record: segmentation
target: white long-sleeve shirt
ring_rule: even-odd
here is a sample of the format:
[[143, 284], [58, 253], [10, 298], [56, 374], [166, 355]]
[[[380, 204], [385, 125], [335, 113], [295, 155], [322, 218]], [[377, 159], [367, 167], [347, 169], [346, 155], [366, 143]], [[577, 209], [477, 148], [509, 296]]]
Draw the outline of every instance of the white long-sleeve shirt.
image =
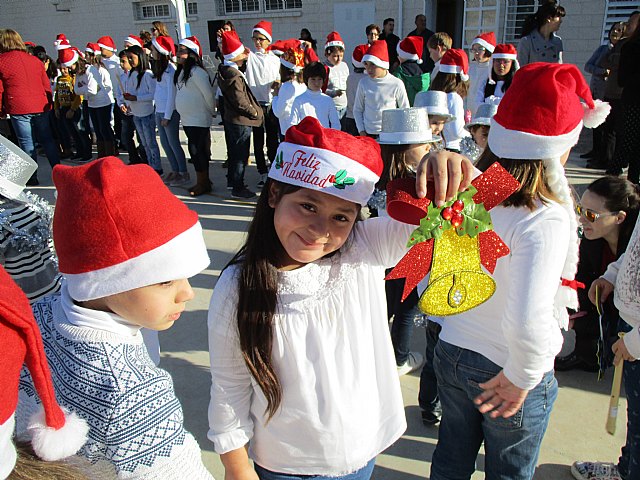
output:
[[83, 75], [76, 75], [75, 80], [74, 89], [76, 93], [82, 95], [87, 101], [89, 107], [94, 108], [104, 107], [114, 102], [114, 97], [111, 79], [109, 72], [102, 66], [89, 65]]
[[138, 78], [139, 74], [136, 70], [131, 70], [128, 75], [124, 86], [125, 92], [136, 96], [136, 101], [129, 101], [132, 114], [137, 117], [146, 117], [154, 113], [154, 104], [153, 100], [157, 83], [150, 70], [146, 70], [143, 75], [138, 87]]
[[507, 256], [499, 258], [493, 275], [496, 285], [495, 293], [488, 301], [469, 311], [444, 319], [440, 339], [457, 346], [477, 352], [503, 368], [505, 376], [519, 388], [531, 389], [539, 383], [545, 373], [553, 369], [555, 357], [561, 348], [563, 339], [558, 322], [554, 315], [554, 299], [558, 289], [570, 239], [569, 220], [566, 209], [560, 205], [552, 202], [545, 206], [539, 203], [534, 212], [525, 207], [496, 207], [490, 211], [494, 230], [511, 250]]
[[165, 119], [170, 120], [175, 107], [176, 88], [174, 82], [174, 76], [176, 69], [174, 65], [169, 61], [167, 68], [158, 82], [156, 78], [157, 83], [154, 95], [154, 100], [155, 108], [157, 113], [162, 113]]
[[283, 135], [291, 125], [291, 114], [293, 103], [296, 98], [307, 90], [306, 84], [290, 80], [290, 81], [283, 83], [280, 88], [277, 96], [273, 97], [272, 104], [272, 110], [275, 116], [279, 119], [280, 131]]
[[401, 80], [388, 73], [384, 77], [373, 79], [367, 75], [360, 82], [357, 89], [353, 112], [357, 127], [359, 132], [365, 131], [369, 134], [379, 134], [382, 127], [382, 111], [389, 109], [404, 108], [409, 108], [409, 102], [404, 84]]
[[308, 89], [294, 100], [291, 113], [291, 125], [296, 125], [301, 122], [303, 118], [309, 116], [316, 117], [324, 128], [331, 128], [340, 130], [341, 126], [337, 110], [333, 100], [328, 96], [320, 91], [312, 91]]
[[[326, 64], [329, 68], [327, 88], [325, 93], [331, 97], [337, 109], [342, 109], [348, 106], [348, 100], [346, 95], [347, 83], [347, 79], [350, 73], [348, 65], [344, 61], [336, 65]], [[339, 90], [343, 92], [341, 96], [334, 96]]]
[[248, 84], [257, 101], [262, 104], [270, 104], [272, 101], [272, 92], [271, 85], [276, 81], [280, 81], [280, 63], [278, 57], [270, 52], [250, 52], [246, 64], [245, 76]]
[[455, 117], [454, 119], [446, 123], [443, 130], [443, 135], [446, 142], [446, 148], [460, 151], [460, 140], [464, 137], [470, 136], [470, 133], [464, 128], [465, 122], [463, 100], [460, 95], [454, 92], [447, 93], [447, 102], [449, 113]]
[[[491, 65], [491, 60], [483, 63], [480, 63], [474, 60], [469, 64], [469, 95], [465, 98], [466, 108], [471, 111], [472, 115], [475, 115], [479, 104], [484, 102], [484, 89], [487, 79], [488, 81]], [[481, 91], [483, 96], [481, 101], [479, 101], [479, 92]]]
[[236, 316], [239, 267], [232, 266], [223, 271], [214, 289], [208, 316], [209, 346], [212, 381], [208, 436], [219, 454], [243, 447], [250, 441], [249, 455], [256, 463], [269, 470], [288, 473], [336, 476], [357, 470], [398, 439], [406, 428], [404, 409], [387, 321], [384, 288], [384, 268], [395, 265], [406, 251], [405, 243], [414, 227], [386, 218], [367, 219], [355, 225], [351, 244], [333, 256], [324, 258], [295, 270], [278, 272], [278, 307], [273, 319], [274, 337], [271, 356], [282, 387], [283, 396], [280, 408], [267, 424], [265, 416], [266, 398], [246, 367], [240, 350]]
[[347, 101], [347, 106], [346, 117], [352, 119], [354, 118], [353, 109], [354, 104], [358, 86], [360, 82], [366, 75], [366, 73], [354, 72], [349, 75], [347, 79], [347, 87], [346, 91]]
[[175, 107], [181, 118], [182, 126], [210, 127], [215, 108], [213, 90], [208, 73], [204, 69], [194, 66], [191, 71], [191, 76], [185, 84], [183, 77], [183, 72], [181, 72], [176, 85], [176, 90]]
[[102, 57], [102, 61], [109, 73], [112, 85], [115, 90], [115, 86], [120, 76], [124, 72], [120, 64], [120, 60], [119, 55], [115, 54], [108, 58], [104, 56]]

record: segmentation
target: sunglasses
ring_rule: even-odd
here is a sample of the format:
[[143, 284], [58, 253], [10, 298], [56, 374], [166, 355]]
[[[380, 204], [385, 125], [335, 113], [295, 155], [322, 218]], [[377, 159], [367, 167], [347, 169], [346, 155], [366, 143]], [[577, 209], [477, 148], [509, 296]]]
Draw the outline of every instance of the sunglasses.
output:
[[620, 212], [611, 212], [599, 213], [589, 209], [585, 208], [579, 204], [576, 204], [575, 210], [578, 215], [583, 216], [586, 220], [593, 224], [598, 218], [608, 216], [616, 215]]

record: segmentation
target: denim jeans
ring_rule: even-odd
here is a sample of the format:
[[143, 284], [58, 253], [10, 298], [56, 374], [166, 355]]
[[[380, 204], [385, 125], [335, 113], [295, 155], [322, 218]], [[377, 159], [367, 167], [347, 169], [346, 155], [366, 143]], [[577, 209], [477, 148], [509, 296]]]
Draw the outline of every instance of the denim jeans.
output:
[[176, 110], [174, 110], [167, 126], [161, 125], [164, 118], [164, 113], [160, 113], [156, 112], [155, 117], [161, 144], [162, 145], [173, 172], [182, 173], [187, 173], [187, 168], [185, 154], [180, 142], [179, 134], [180, 116]]
[[269, 471], [255, 464], [255, 470], [260, 480], [297, 480], [301, 479], [320, 480], [370, 480], [375, 464], [375, 458], [374, 458], [362, 468], [350, 474], [339, 476], [309, 475], [304, 475], [286, 474]]
[[508, 418], [492, 418], [488, 414], [481, 414], [473, 401], [482, 391], [478, 384], [486, 382], [500, 372], [502, 368], [477, 352], [457, 347], [440, 339], [435, 349], [434, 365], [438, 381], [438, 391], [443, 409], [438, 441], [432, 460], [430, 480], [469, 479], [473, 473], [479, 449], [484, 440], [485, 452], [485, 479], [490, 480], [529, 480], [533, 477], [541, 444], [557, 394], [558, 387], [553, 371], [547, 372], [537, 386], [530, 390], [522, 406], [515, 415]]
[[422, 314], [417, 306], [419, 298], [416, 288], [411, 292], [404, 302], [401, 301], [404, 285], [404, 279], [386, 280], [385, 287], [388, 309], [388, 317], [393, 316], [393, 322], [391, 328], [391, 337], [397, 366], [403, 365], [407, 360], [410, 350], [410, 343], [415, 323], [415, 318]]
[[[618, 464], [620, 475], [624, 480], [640, 480], [640, 361], [631, 362], [625, 361], [623, 368], [623, 379], [627, 402], [627, 427], [626, 442], [622, 449]], [[619, 321], [619, 331], [629, 332], [632, 328], [622, 320]]]
[[228, 147], [230, 156], [228, 166], [228, 180], [234, 191], [240, 191], [245, 187], [244, 182], [244, 178], [245, 166], [249, 158], [252, 127], [229, 123], [226, 127], [229, 133], [229, 142]]
[[144, 163], [140, 158], [134, 138], [136, 131], [132, 115], [121, 114], [121, 135], [120, 140], [121, 148], [125, 148], [129, 155], [129, 163], [132, 164]]
[[439, 334], [441, 330], [441, 326], [437, 323], [429, 320], [426, 326], [426, 347], [425, 362], [421, 372], [418, 398], [418, 402], [421, 409], [430, 413], [441, 412], [441, 407], [438, 395], [438, 391], [437, 380], [434, 369], [434, 351], [439, 339]]
[[211, 139], [209, 127], [185, 126], [183, 127], [188, 139], [188, 150], [196, 172], [201, 172], [208, 171], [211, 154]]
[[111, 127], [112, 104], [105, 106], [96, 108], [88, 107], [91, 120], [97, 141], [110, 142], [114, 141], [114, 133]]
[[153, 113], [143, 117], [133, 116], [133, 120], [141, 141], [142, 145], [145, 150], [149, 164], [155, 171], [161, 173], [162, 168], [159, 148], [156, 139], [156, 125], [155, 116]]
[[13, 127], [21, 149], [37, 162], [37, 154], [35, 145], [36, 141], [42, 145], [44, 149], [49, 162], [52, 167], [60, 163], [58, 148], [54, 141], [50, 127], [48, 113], [45, 112], [32, 114], [11, 115], [11, 122]]

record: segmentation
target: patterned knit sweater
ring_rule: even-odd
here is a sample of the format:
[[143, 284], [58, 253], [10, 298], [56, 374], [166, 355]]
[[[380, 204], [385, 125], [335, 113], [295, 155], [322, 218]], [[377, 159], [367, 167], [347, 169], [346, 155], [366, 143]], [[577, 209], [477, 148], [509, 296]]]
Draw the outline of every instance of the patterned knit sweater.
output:
[[[149, 357], [138, 329], [132, 328], [121, 317], [75, 306], [63, 287], [62, 295], [48, 297], [32, 306], [42, 333], [43, 341], [59, 403], [85, 419], [90, 426], [88, 442], [77, 452], [79, 456], [85, 457], [97, 471], [104, 471], [107, 466], [113, 473], [111, 478], [128, 479], [213, 479], [202, 463], [199, 446], [191, 434], [184, 429], [182, 408], [174, 392], [172, 380], [168, 372], [156, 367]], [[20, 382], [20, 408], [16, 421], [18, 438], [25, 435], [26, 421], [36, 408], [38, 400], [28, 370], [23, 369]], [[105, 318], [112, 321], [115, 327], [105, 331], [88, 325]]]

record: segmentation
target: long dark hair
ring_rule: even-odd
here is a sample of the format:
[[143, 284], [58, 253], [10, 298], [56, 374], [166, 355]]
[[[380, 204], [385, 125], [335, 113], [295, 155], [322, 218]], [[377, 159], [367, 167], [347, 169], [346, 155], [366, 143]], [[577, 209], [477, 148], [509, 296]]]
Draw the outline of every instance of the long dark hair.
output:
[[[492, 66], [490, 73], [490, 77], [495, 83], [491, 83], [487, 81], [485, 88], [485, 98], [489, 97], [495, 93], [496, 84], [499, 80], [503, 81], [502, 92], [505, 93], [511, 84], [516, 71], [517, 71], [516, 65], [516, 61], [513, 59], [509, 72], [506, 73], [502, 79], [499, 79]], [[491, 61], [495, 62], [496, 58]]]
[[135, 67], [131, 66], [131, 69], [129, 73], [129, 76], [133, 75], [134, 72], [137, 72], [137, 88], [139, 88], [145, 73], [149, 68], [149, 59], [143, 48], [136, 45], [132, 45], [126, 49], [126, 52], [138, 56], [138, 65]]
[[459, 74], [438, 72], [429, 88], [431, 90], [436, 90], [448, 93], [455, 92], [463, 99], [467, 96], [469, 88], [469, 81], [463, 81]]
[[395, 179], [410, 177], [415, 175], [409, 168], [405, 161], [405, 152], [416, 146], [411, 144], [393, 145], [381, 144], [381, 155], [383, 162], [383, 171], [376, 185], [376, 189], [381, 190], [385, 190], [388, 182]]
[[204, 65], [199, 55], [194, 52], [190, 49], [188, 49], [188, 56], [184, 62], [185, 63], [179, 63], [176, 70], [174, 74], [174, 84], [177, 84], [180, 74], [180, 73], [184, 71], [183, 78], [184, 83], [186, 84], [191, 75], [192, 70], [195, 66], [204, 69]]
[[521, 37], [528, 35], [533, 31], [541, 28], [546, 23], [547, 19], [558, 16], [563, 18], [566, 14], [566, 10], [558, 4], [556, 0], [549, 0], [541, 5], [535, 13], [526, 18], [521, 31]]
[[162, 76], [167, 69], [169, 65], [169, 56], [165, 55], [158, 52], [159, 54], [158, 58], [152, 63], [152, 70], [154, 77], [158, 82], [162, 82]]
[[617, 255], [625, 251], [634, 229], [640, 208], [640, 187], [627, 180], [620, 177], [612, 176], [605, 176], [594, 181], [586, 189], [604, 199], [607, 210], [611, 212], [625, 211], [626, 215], [625, 219], [620, 226], [617, 249]]
[[[266, 398], [267, 406], [265, 413], [268, 422], [276, 413], [282, 401], [282, 386], [273, 365], [272, 354], [274, 335], [273, 317], [277, 310], [278, 276], [277, 266], [286, 253], [275, 231], [274, 216], [275, 209], [269, 205], [269, 197], [273, 187], [275, 205], [286, 195], [296, 192], [300, 187], [268, 179], [258, 200], [254, 216], [249, 226], [245, 243], [225, 268], [234, 265], [239, 265], [237, 317], [238, 333], [243, 358], [252, 376], [256, 381]], [[361, 219], [359, 213], [356, 222]]]

